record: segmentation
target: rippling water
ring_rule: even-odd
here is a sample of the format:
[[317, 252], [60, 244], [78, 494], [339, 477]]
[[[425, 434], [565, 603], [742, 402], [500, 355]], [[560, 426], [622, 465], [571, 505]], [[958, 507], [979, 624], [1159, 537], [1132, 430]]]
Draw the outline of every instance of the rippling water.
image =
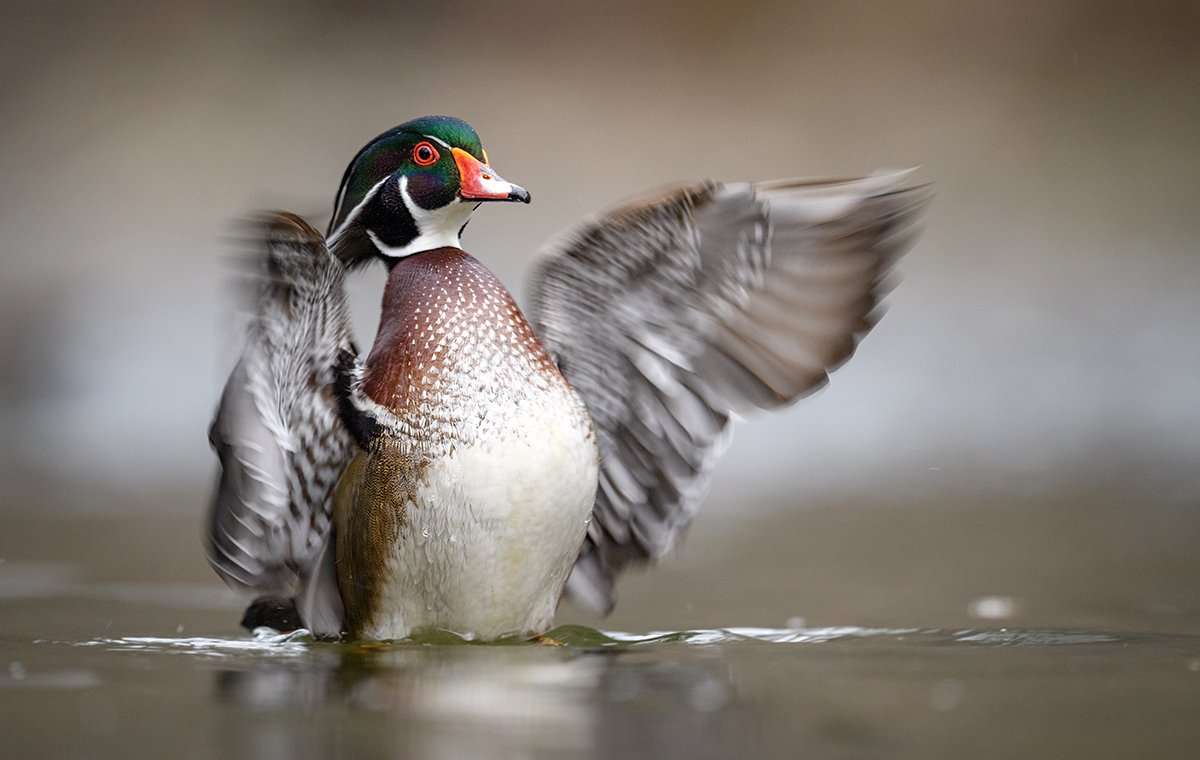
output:
[[408, 642], [357, 644], [314, 641], [303, 632], [283, 636], [263, 628], [251, 637], [105, 635], [79, 639], [4, 640], [0, 645], [0, 692], [10, 756], [324, 757], [929, 757], [962, 753], [977, 757], [1098, 757], [1134, 754], [1185, 756], [1200, 738], [1200, 639], [1195, 637], [1020, 629], [738, 628], [630, 633], [563, 625], [540, 643], [475, 644], [443, 633]]
[[[1009, 561], [998, 575], [984, 576], [968, 556], [945, 557], [955, 544], [932, 532], [925, 544], [902, 543], [895, 567], [908, 567], [915, 557], [937, 556], [936, 568], [964, 567], [974, 574], [857, 578], [854, 563], [811, 555], [824, 545], [853, 546], [855, 530], [820, 532], [819, 515], [804, 514], [803, 530], [761, 530], [754, 549], [715, 559], [693, 540], [692, 553], [631, 581], [607, 630], [565, 624], [549, 633], [550, 643], [471, 644], [444, 633], [409, 642], [366, 644], [318, 642], [303, 634], [242, 634], [234, 626], [241, 609], [204, 567], [194, 522], [111, 518], [55, 520], [27, 516], [0, 522], [0, 758], [331, 758], [1013, 758], [1192, 757], [1200, 743], [1200, 642], [1189, 566], [1104, 560], [1074, 584]], [[816, 532], [802, 561], [764, 543], [776, 535], [782, 548]], [[637, 621], [743, 623], [672, 630]], [[889, 516], [873, 514], [850, 526], [866, 529]], [[792, 618], [784, 627], [750, 627], [745, 624]], [[843, 625], [870, 611], [874, 625]], [[841, 568], [815, 578], [803, 568]], [[642, 579], [656, 590], [652, 595], [635, 593]], [[879, 601], [900, 593], [904, 604]], [[712, 580], [732, 573], [724, 588]]]

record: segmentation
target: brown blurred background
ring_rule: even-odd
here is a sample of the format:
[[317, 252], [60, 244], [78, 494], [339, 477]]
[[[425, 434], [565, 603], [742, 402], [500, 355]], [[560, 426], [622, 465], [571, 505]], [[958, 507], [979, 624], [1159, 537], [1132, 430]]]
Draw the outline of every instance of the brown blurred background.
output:
[[[666, 565], [626, 581], [612, 628], [807, 624], [1067, 626], [1200, 631], [1200, 269], [1196, 241], [1200, 234], [1200, 5], [1189, 4], [922, 2], [902, 3], [514, 3], [350, 4], [8, 3], [0, 25], [0, 230], [4, 230], [0, 295], [0, 483], [0, 596], [19, 599], [81, 587], [121, 604], [164, 603], [208, 611], [199, 625], [233, 628], [236, 604], [206, 567], [198, 538], [215, 465], [204, 436], [221, 385], [241, 345], [229, 223], [252, 208], [287, 207], [325, 222], [343, 167], [364, 141], [398, 122], [426, 113], [456, 114], [475, 124], [500, 171], [533, 191], [532, 207], [482, 209], [464, 241], [519, 294], [541, 242], [585, 215], [667, 180], [855, 173], [918, 164], [939, 189], [923, 239], [905, 261], [888, 316], [826, 391], [784, 413], [743, 425], [688, 541]], [[382, 273], [374, 271], [354, 283], [355, 318], [363, 344], [373, 333]]]

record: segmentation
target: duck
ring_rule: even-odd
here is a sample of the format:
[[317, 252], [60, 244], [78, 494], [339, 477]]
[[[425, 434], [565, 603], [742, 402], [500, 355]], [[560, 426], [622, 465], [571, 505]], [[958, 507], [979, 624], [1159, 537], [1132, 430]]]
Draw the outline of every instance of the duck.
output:
[[[685, 183], [658, 190], [587, 219], [545, 246], [532, 274], [528, 312], [484, 262], [464, 250], [461, 239], [475, 211], [487, 203], [531, 203], [531, 193], [496, 172], [474, 128], [459, 118], [427, 115], [396, 126], [362, 146], [345, 169], [325, 234], [294, 213], [263, 214], [254, 227], [262, 275], [242, 354], [228, 378], [208, 436], [221, 466], [207, 518], [208, 561], [228, 586], [253, 597], [242, 624], [309, 629], [315, 636], [390, 641], [437, 630], [480, 641], [545, 635], [564, 597], [605, 615], [614, 608], [617, 578], [628, 569], [661, 560], [678, 543], [705, 498], [706, 487], [738, 419], [785, 407], [821, 388], [878, 320], [895, 261], [915, 243], [932, 191], [908, 170], [841, 179]], [[345, 292], [346, 276], [375, 262], [388, 268], [377, 333], [365, 356], [354, 344]]]

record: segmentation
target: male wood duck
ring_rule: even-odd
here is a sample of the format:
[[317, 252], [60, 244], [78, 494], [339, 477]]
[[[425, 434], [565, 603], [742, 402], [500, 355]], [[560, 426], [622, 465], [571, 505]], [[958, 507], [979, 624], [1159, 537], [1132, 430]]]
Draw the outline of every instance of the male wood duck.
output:
[[[358, 152], [344, 174], [326, 237], [295, 215], [275, 214], [263, 222], [266, 276], [244, 353], [226, 386], [209, 438], [223, 465], [208, 524], [209, 561], [230, 585], [260, 596], [244, 623], [291, 621], [321, 635], [394, 640], [424, 629], [442, 629], [480, 640], [545, 633], [563, 594], [605, 613], [614, 605], [614, 579], [626, 566], [662, 558], [695, 514], [736, 415], [785, 406], [822, 386], [874, 322], [890, 264], [913, 243], [929, 190], [907, 185], [908, 172], [840, 180], [688, 185], [616, 209], [580, 226], [548, 255], [534, 276], [532, 320], [485, 265], [460, 248], [462, 232], [481, 202], [530, 202], [529, 192], [497, 175], [474, 129], [459, 119], [435, 116], [413, 120], [381, 134]], [[390, 267], [378, 333], [365, 361], [354, 350], [344, 292], [344, 272], [377, 259]]]

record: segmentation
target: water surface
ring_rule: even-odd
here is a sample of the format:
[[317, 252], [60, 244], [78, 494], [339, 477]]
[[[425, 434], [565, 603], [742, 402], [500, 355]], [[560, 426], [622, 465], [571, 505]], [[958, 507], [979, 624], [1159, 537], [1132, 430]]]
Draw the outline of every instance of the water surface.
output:
[[[239, 604], [203, 564], [199, 518], [23, 515], [0, 521], [0, 730], [5, 758], [453, 758], [1015, 758], [1193, 757], [1200, 744], [1200, 645], [1193, 551], [1166, 552], [1163, 543], [1105, 539], [1094, 501], [1068, 513], [1032, 506], [1008, 532], [995, 511], [928, 516], [894, 509], [809, 511], [759, 526], [700, 521], [680, 555], [649, 573], [629, 575], [615, 616], [595, 627], [562, 626], [550, 635], [564, 645], [466, 645], [447, 635], [408, 643], [363, 645], [315, 642], [305, 637], [253, 636], [236, 628]], [[954, 539], [977, 532], [990, 538], [983, 546]], [[1004, 545], [1003, 555], [978, 548]], [[1023, 538], [1045, 542], [1037, 552]]]
[[[628, 633], [565, 625], [549, 633], [556, 644], [469, 644], [444, 634], [413, 642], [366, 644], [318, 642], [300, 634], [227, 635], [200, 631], [138, 635], [116, 621], [111, 634], [83, 637], [6, 635], [0, 642], [0, 697], [7, 756], [229, 758], [386, 757], [605, 758], [712, 757], [1093, 757], [1190, 755], [1200, 740], [1200, 637], [1032, 629], [744, 628]], [[71, 629], [53, 617], [69, 600], [50, 595], [8, 604], [9, 620], [44, 618], [49, 629]], [[97, 601], [77, 598], [70, 603], [79, 617], [90, 620]]]

